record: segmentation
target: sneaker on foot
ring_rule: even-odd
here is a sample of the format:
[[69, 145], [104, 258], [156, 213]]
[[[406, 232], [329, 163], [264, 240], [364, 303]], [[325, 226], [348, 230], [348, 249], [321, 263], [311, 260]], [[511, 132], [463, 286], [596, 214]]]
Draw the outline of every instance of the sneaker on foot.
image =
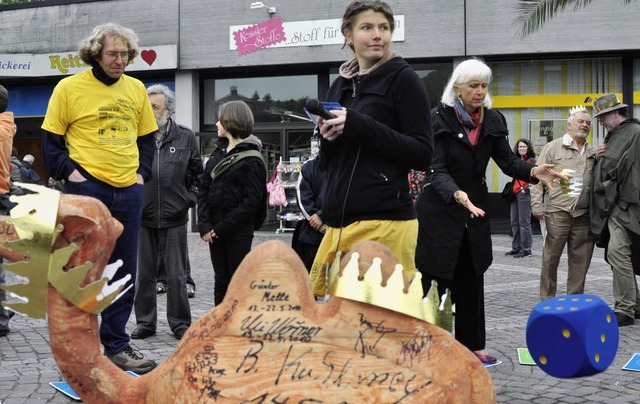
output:
[[165, 284], [161, 283], [157, 283], [157, 294], [163, 294], [167, 292], [167, 288]]
[[187, 284], [186, 289], [187, 287], [187, 294], [188, 298], [193, 298], [195, 295], [195, 286], [190, 284]]
[[505, 256], [513, 256], [519, 253], [521, 251], [513, 249], [505, 253]]
[[138, 351], [133, 349], [130, 345], [125, 350], [116, 354], [107, 354], [106, 356], [118, 367], [126, 371], [131, 371], [140, 374], [147, 373], [156, 367], [156, 361], [144, 359], [144, 356]]

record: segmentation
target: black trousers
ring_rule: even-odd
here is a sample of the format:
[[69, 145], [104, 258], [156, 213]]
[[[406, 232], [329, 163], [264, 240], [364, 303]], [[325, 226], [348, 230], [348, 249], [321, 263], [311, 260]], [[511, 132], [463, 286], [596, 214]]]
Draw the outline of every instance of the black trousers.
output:
[[[423, 272], [423, 285], [430, 285], [432, 280], [436, 280], [438, 284], [438, 291], [441, 298], [447, 288], [451, 291], [452, 303], [456, 304], [454, 333], [457, 340], [473, 352], [485, 349], [486, 341], [484, 299], [484, 276], [476, 274], [473, 265], [468, 237], [465, 234], [457, 259], [453, 280], [438, 278]], [[428, 290], [426, 288], [423, 293], [427, 294]]]
[[213, 243], [209, 243], [210, 254], [214, 271], [214, 278], [215, 282], [214, 289], [214, 298], [215, 306], [218, 306], [223, 300], [232, 278], [239, 265], [246, 255], [250, 252], [253, 239], [253, 228], [247, 228], [227, 236], [215, 239]]

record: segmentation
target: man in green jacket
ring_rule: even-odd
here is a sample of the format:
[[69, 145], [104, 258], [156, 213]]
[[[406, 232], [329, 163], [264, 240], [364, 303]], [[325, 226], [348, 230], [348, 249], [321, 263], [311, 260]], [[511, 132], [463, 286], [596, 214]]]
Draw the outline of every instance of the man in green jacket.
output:
[[[634, 324], [634, 319], [640, 319], [640, 295], [635, 277], [632, 256], [634, 251], [640, 249], [637, 241], [640, 237], [640, 173], [637, 166], [640, 161], [640, 121], [628, 118], [628, 105], [621, 103], [616, 94], [607, 94], [596, 99], [593, 106], [594, 116], [606, 130], [605, 145], [598, 148], [591, 195], [591, 230], [598, 238], [598, 245], [606, 247], [606, 260], [612, 266], [613, 276], [614, 310], [619, 327]], [[637, 242], [634, 249], [634, 238]]]

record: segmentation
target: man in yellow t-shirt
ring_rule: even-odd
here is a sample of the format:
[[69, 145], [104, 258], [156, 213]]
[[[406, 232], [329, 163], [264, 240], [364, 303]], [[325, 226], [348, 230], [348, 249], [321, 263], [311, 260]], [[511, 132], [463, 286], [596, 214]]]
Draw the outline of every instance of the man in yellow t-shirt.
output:
[[[123, 263], [114, 277], [114, 281], [131, 275], [131, 284], [135, 285], [137, 270], [137, 248], [141, 217], [143, 184], [150, 179], [155, 147], [153, 136], [148, 136], [157, 130], [157, 125], [143, 82], [123, 74], [130, 60], [139, 54], [137, 35], [130, 29], [109, 23], [95, 27], [91, 35], [81, 42], [79, 52], [81, 59], [93, 68], [61, 80], [54, 89], [43, 124], [42, 153], [45, 166], [54, 180], [65, 180], [63, 192], [91, 196], [101, 201], [110, 209], [112, 216], [123, 224], [124, 229], [116, 244], [109, 263], [120, 259]], [[131, 287], [126, 293], [103, 311], [100, 327], [100, 337], [107, 357], [120, 368], [142, 374], [154, 369], [157, 363], [146, 359], [129, 345], [130, 338], [125, 329], [133, 307], [135, 287]]]

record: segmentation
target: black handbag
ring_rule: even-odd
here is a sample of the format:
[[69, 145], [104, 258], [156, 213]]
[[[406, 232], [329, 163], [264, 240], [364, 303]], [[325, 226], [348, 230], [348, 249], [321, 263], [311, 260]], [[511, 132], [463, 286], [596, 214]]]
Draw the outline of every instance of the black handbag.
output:
[[513, 190], [513, 181], [509, 181], [511, 182], [506, 183], [504, 188], [502, 192], [502, 196], [506, 201], [511, 202], [515, 199], [516, 195]]

